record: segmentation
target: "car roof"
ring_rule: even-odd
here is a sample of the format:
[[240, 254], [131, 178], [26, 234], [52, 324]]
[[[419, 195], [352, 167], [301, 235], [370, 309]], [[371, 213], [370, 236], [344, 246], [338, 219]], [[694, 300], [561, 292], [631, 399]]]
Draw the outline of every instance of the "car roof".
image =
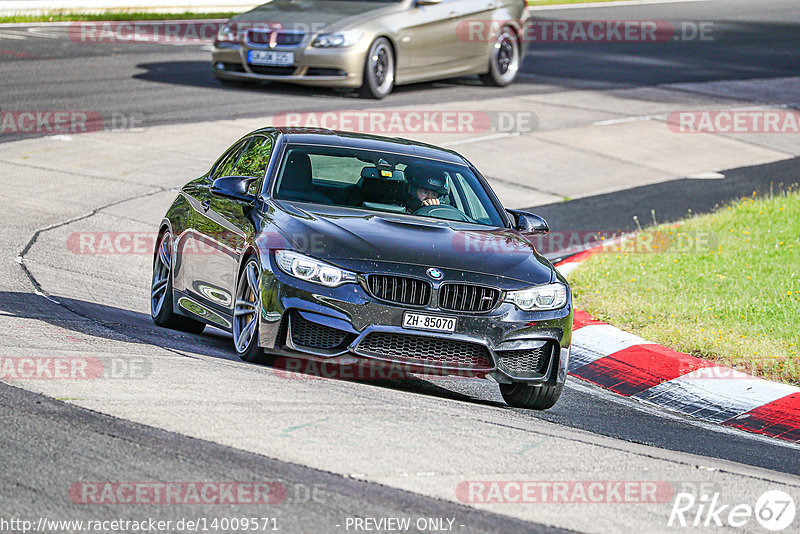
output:
[[468, 165], [467, 161], [461, 155], [456, 152], [433, 145], [398, 137], [387, 137], [375, 135], [351, 132], [337, 131], [319, 128], [289, 127], [266, 127], [251, 133], [250, 135], [261, 133], [278, 133], [286, 136], [285, 141], [291, 144], [306, 144], [374, 150], [432, 159], [462, 165]]

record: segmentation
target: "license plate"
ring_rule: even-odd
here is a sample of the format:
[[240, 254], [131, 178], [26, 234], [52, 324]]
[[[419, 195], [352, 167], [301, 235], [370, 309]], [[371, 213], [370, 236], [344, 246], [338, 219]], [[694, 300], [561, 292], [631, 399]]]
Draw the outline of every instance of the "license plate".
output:
[[293, 52], [264, 51], [256, 50], [252, 50], [248, 52], [248, 62], [253, 65], [270, 66], [292, 66], [295, 60]]
[[442, 332], [454, 332], [456, 328], [456, 319], [454, 318], [406, 312], [403, 316], [402, 328]]

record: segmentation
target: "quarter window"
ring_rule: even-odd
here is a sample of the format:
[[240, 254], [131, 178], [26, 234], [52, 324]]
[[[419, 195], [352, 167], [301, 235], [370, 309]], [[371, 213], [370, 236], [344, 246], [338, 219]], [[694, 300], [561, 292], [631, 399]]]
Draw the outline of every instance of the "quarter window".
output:
[[222, 177], [229, 176], [234, 176], [233, 172], [235, 168], [235, 165], [245, 148], [247, 141], [241, 141], [229, 150], [227, 154], [222, 157], [219, 164], [216, 167], [213, 172], [212, 180]]
[[235, 165], [232, 175], [259, 178], [263, 178], [266, 172], [273, 146], [272, 139], [268, 137], [255, 136], [251, 139]]

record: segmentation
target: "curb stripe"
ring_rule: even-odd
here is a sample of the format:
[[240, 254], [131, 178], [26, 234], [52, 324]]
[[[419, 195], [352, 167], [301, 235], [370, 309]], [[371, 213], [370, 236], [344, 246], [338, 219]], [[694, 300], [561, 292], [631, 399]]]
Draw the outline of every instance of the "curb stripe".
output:
[[714, 423], [722, 423], [764, 405], [782, 398], [795, 391], [791, 386], [771, 382], [744, 374], [723, 366], [700, 369], [654, 387], [635, 396], [639, 399]]
[[[800, 444], [800, 389], [791, 385], [763, 380], [715, 363], [678, 352], [662, 345], [656, 344], [596, 319], [585, 311], [573, 310], [573, 331], [569, 374], [624, 396], [632, 397], [652, 405], [668, 409], [703, 420]], [[562, 272], [562, 264], [570, 272], [584, 260], [600, 250], [600, 246], [583, 252], [556, 265]]]
[[584, 327], [590, 325], [600, 325], [607, 324], [603, 322], [596, 319], [588, 313], [581, 310], [573, 310], [573, 331]]
[[800, 393], [794, 393], [754, 409], [729, 421], [724, 422], [723, 425], [738, 428], [744, 430], [800, 443]]
[[644, 345], [648, 343], [646, 340], [636, 335], [621, 331], [611, 325], [599, 323], [583, 327], [574, 333], [572, 339], [573, 348], [570, 361], [570, 371], [576, 371], [584, 366], [594, 362], [609, 355], [636, 345]]
[[697, 369], [717, 365], [688, 355], [682, 354], [663, 346], [652, 344], [647, 345], [635, 345], [599, 359], [577, 370], [574, 374], [581, 378], [595, 383], [625, 396], [632, 396]]

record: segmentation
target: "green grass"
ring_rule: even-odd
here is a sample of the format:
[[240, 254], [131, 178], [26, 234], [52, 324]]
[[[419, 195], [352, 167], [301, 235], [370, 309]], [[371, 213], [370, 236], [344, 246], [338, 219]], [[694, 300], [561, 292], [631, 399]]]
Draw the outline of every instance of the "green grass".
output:
[[762, 198], [753, 195], [724, 207], [712, 214], [694, 217], [675, 225], [666, 225], [645, 231], [640, 239], [593, 256], [572, 274], [571, 279], [577, 308], [649, 340], [768, 379], [800, 385], [800, 196], [796, 185], [787, 192]]
[[140, 12], [108, 11], [101, 14], [90, 15], [82, 14], [72, 14], [68, 12], [55, 12], [47, 15], [37, 16], [22, 15], [0, 16], [0, 23], [19, 23], [52, 22], [93, 21], [134, 21], [157, 20], [183, 20], [206, 19], [227, 19], [237, 14], [232, 12], [200, 13], [191, 12], [175, 13], [158, 13]]

